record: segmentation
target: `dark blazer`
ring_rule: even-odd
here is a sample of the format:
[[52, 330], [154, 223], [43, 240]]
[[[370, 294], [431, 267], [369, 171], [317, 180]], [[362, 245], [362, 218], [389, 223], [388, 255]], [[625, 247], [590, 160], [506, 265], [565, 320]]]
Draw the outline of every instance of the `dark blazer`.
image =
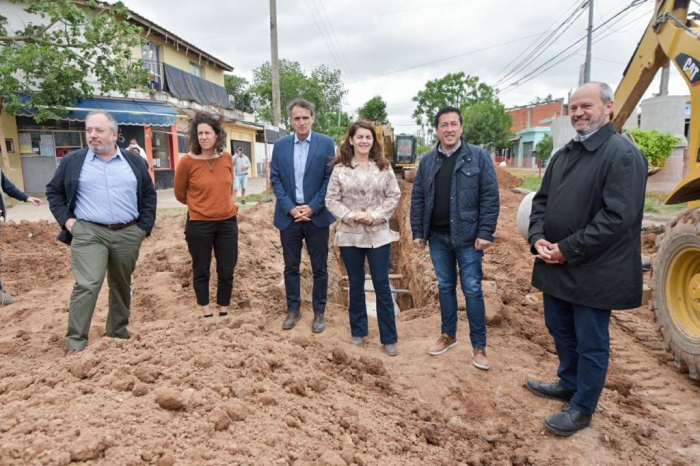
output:
[[610, 310], [632, 309], [641, 305], [642, 296], [641, 232], [647, 176], [647, 161], [637, 147], [616, 133], [612, 125], [608, 123], [583, 142], [571, 141], [554, 155], [546, 171], [540, 188], [533, 199], [529, 230], [529, 242], [534, 255], [534, 245], [540, 238], [556, 244], [566, 259], [566, 263], [550, 265], [539, 259], [535, 260], [532, 285], [546, 293], [565, 301], [589, 307]]
[[[315, 226], [320, 228], [329, 226], [336, 220], [325, 207], [325, 199], [327, 187], [331, 173], [330, 165], [334, 159], [335, 151], [333, 140], [324, 134], [312, 132], [303, 183], [304, 201], [314, 212], [310, 219]], [[296, 187], [294, 172], [294, 133], [278, 140], [274, 143], [270, 173], [270, 179], [276, 198], [276, 203], [274, 217], [274, 226], [280, 230], [285, 230], [295, 219], [288, 213], [297, 205], [295, 193]]]
[[[72, 236], [65, 226], [66, 221], [74, 217], [79, 176], [89, 149], [85, 148], [73, 152], [63, 157], [53, 178], [46, 186], [46, 193], [50, 209], [62, 230], [57, 239], [69, 245], [72, 240]], [[156, 192], [145, 161], [141, 156], [120, 148], [121, 154], [130, 165], [136, 177], [137, 183], [137, 197], [139, 217], [136, 225], [150, 235], [155, 222], [157, 199]]]
[[[18, 200], [25, 202], [29, 197], [28, 195], [17, 188], [4, 174], [4, 172], [0, 171], [0, 185], [3, 192], [4, 192], [9, 196]], [[7, 218], [6, 205], [5, 207], [4, 197], [0, 194], [0, 216]]]
[[[493, 241], [500, 209], [500, 202], [497, 177], [490, 155], [482, 148], [469, 144], [463, 138], [459, 152], [452, 155], [457, 158], [452, 178], [450, 200], [451, 238], [453, 247], [463, 247], [473, 244], [477, 238]], [[413, 185], [410, 217], [413, 239], [429, 239], [431, 217], [435, 206], [435, 177], [442, 164], [436, 147], [422, 157]]]

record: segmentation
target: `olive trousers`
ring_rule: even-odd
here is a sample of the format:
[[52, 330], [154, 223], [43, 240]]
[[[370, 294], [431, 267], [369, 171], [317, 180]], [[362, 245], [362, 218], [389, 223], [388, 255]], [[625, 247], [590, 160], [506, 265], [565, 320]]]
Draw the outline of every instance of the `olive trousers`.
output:
[[107, 273], [109, 293], [109, 310], [106, 325], [106, 336], [127, 339], [131, 336], [127, 330], [130, 314], [131, 292], [131, 277], [136, 265], [141, 245], [146, 233], [135, 224], [120, 230], [113, 230], [79, 219], [73, 226], [72, 231], [73, 239], [71, 245], [71, 264], [75, 282], [70, 300], [68, 329], [66, 337], [66, 350], [83, 350], [87, 345], [90, 326], [98, 297]]

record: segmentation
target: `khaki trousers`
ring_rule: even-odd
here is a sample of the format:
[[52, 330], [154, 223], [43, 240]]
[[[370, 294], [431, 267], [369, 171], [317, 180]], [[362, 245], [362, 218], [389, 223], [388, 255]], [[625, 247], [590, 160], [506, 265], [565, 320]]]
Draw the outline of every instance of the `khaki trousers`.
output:
[[107, 336], [126, 339], [130, 337], [127, 327], [130, 315], [131, 287], [131, 277], [136, 265], [141, 245], [146, 233], [135, 225], [115, 231], [78, 219], [72, 229], [73, 239], [71, 245], [71, 264], [75, 282], [70, 300], [68, 330], [66, 337], [66, 350], [82, 350], [87, 346], [89, 330], [98, 297], [106, 273], [108, 277], [109, 295], [109, 309], [106, 330]]

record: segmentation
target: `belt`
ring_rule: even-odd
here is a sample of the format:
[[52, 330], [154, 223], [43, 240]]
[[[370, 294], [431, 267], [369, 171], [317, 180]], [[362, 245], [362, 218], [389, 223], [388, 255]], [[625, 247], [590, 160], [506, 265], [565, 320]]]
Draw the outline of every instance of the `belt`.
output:
[[136, 224], [137, 220], [136, 219], [127, 223], [117, 224], [105, 224], [89, 221], [88, 222], [95, 225], [106, 228], [110, 230], [115, 231], [121, 230], [128, 227]]

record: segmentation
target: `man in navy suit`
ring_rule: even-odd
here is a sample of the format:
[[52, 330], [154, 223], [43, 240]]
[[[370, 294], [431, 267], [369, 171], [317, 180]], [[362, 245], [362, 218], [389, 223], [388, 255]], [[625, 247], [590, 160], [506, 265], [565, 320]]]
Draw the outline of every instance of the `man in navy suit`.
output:
[[288, 107], [291, 123], [296, 133], [277, 140], [274, 145], [271, 166], [270, 178], [276, 198], [274, 224], [280, 231], [285, 266], [284, 275], [288, 314], [283, 324], [283, 330], [292, 329], [301, 317], [300, 268], [302, 247], [305, 240], [311, 261], [313, 276], [312, 306], [315, 315], [312, 326], [313, 333], [321, 333], [325, 328], [324, 314], [327, 300], [328, 279], [327, 266], [329, 235], [329, 227], [336, 219], [325, 209], [325, 195], [331, 172], [330, 165], [336, 152], [332, 138], [312, 131], [314, 120], [314, 109], [311, 103], [302, 99], [294, 99]]

